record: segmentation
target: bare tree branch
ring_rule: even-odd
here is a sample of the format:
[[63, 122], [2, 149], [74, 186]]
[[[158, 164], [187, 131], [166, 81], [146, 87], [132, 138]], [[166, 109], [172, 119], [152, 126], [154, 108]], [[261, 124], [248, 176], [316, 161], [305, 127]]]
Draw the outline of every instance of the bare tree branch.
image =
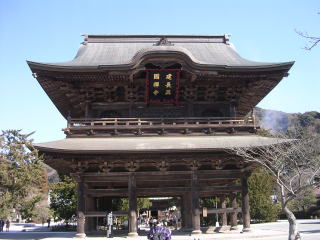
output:
[[308, 45], [307, 45], [303, 48], [306, 50], [310, 50], [316, 46], [320, 41], [320, 37], [318, 37], [310, 36], [307, 32], [303, 32], [296, 29], [295, 28], [295, 32], [302, 37], [308, 40]]

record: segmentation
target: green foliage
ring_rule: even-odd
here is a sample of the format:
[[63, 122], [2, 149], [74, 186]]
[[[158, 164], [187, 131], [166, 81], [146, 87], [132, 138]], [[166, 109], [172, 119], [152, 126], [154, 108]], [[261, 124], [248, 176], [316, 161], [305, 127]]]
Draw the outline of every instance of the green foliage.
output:
[[[220, 208], [219, 203], [219, 198], [215, 197], [202, 197], [204, 198], [200, 198], [200, 208], [201, 208], [205, 207], [209, 209], [216, 208], [216, 207]], [[217, 222], [216, 214], [209, 214], [207, 217], [203, 217], [201, 214], [200, 222], [201, 220], [201, 225], [207, 226], [211, 226], [215, 225], [216, 220]]]
[[[120, 210], [127, 211], [129, 210], [129, 202], [128, 198], [116, 198], [112, 200], [112, 209], [116, 211], [116, 210]], [[137, 198], [137, 210], [139, 213], [140, 209], [147, 208], [151, 207], [152, 203], [151, 202], [148, 198]]]
[[299, 195], [294, 199], [290, 202], [289, 201], [288, 206], [290, 209], [291, 210], [295, 212], [301, 211], [306, 212], [311, 206], [316, 205], [317, 199], [313, 188], [308, 188], [304, 193]]
[[151, 201], [147, 198], [138, 198], [137, 201], [137, 209], [139, 213], [140, 209], [147, 208], [151, 207], [152, 205]]
[[46, 205], [41, 205], [41, 203], [38, 203], [34, 211], [34, 215], [32, 219], [34, 222], [41, 223], [46, 223], [47, 219], [52, 215], [48, 206]]
[[35, 211], [36, 209], [36, 204], [40, 202], [41, 200], [41, 196], [37, 196], [29, 200], [25, 201], [21, 208], [20, 212], [22, 216], [23, 219], [26, 219], [27, 222], [29, 222], [35, 217], [36, 217], [37, 212]]
[[[47, 183], [44, 174], [42, 160], [38, 154], [37, 150], [32, 146], [32, 140], [28, 139], [31, 134], [27, 135], [21, 133], [21, 130], [5, 130], [0, 136], [0, 217], [9, 216], [13, 208], [19, 209], [22, 208], [25, 215], [32, 216], [32, 211], [31, 202], [35, 203], [35, 202], [39, 201], [40, 195], [44, 193]], [[40, 191], [38, 190], [40, 185]]]
[[76, 216], [77, 203], [76, 184], [71, 178], [67, 176], [62, 176], [60, 182], [50, 184], [50, 208], [52, 209], [54, 217], [56, 217], [63, 220], [68, 224], [72, 219], [72, 218]]
[[267, 222], [274, 221], [277, 219], [279, 211], [279, 207], [271, 201], [271, 195], [273, 195], [273, 190], [275, 183], [274, 178], [271, 177], [266, 170], [260, 168], [255, 170], [248, 180], [250, 200], [250, 211], [252, 219], [256, 219], [260, 221], [263, 221]]

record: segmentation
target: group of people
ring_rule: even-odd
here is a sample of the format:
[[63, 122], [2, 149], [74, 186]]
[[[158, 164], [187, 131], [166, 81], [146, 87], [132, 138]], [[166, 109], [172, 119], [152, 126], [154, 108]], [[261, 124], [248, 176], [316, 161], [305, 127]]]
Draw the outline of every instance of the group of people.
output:
[[163, 220], [164, 221], [157, 221], [156, 219], [152, 219], [149, 223], [150, 227], [150, 230], [148, 234], [148, 239], [151, 240], [171, 240], [171, 232], [167, 227], [167, 221]]
[[0, 232], [3, 232], [4, 226], [6, 226], [6, 232], [9, 232], [10, 224], [10, 222], [8, 218], [5, 222], [3, 219], [0, 219]]

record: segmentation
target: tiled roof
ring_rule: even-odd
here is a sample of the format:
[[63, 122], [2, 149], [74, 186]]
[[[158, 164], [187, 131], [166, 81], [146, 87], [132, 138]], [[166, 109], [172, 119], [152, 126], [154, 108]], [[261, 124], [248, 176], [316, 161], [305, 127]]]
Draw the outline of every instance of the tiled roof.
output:
[[289, 140], [286, 139], [270, 138], [253, 135], [249, 135], [247, 136], [205, 136], [171, 137], [132, 137], [110, 138], [71, 138], [55, 141], [35, 144], [35, 147], [39, 150], [45, 152], [79, 153], [95, 153], [140, 152], [155, 152], [159, 151], [164, 152], [177, 152], [200, 151], [214, 151], [232, 148], [235, 147], [243, 147], [262, 146], [281, 143]]
[[44, 67], [61, 69], [66, 68], [78, 69], [85, 68], [91, 69], [102, 68], [110, 68], [119, 67], [132, 68], [143, 59], [149, 56], [166, 55], [183, 58], [191, 64], [200, 67], [227, 68], [264, 68], [277, 67], [285, 65], [292, 65], [292, 62], [278, 63], [269, 63], [249, 61], [239, 56], [229, 41], [228, 35], [85, 35], [85, 40], [82, 44], [75, 58], [71, 61], [55, 63], [42, 63], [28, 62], [31, 66], [36, 65]]

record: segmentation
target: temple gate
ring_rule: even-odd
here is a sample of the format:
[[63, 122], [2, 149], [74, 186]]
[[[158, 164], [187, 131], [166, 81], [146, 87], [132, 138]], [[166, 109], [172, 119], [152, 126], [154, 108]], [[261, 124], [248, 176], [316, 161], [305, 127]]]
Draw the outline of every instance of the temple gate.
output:
[[[227, 215], [229, 215], [231, 229], [236, 229], [238, 212], [242, 214], [244, 232], [250, 229], [250, 212], [247, 179], [254, 166], [225, 150], [234, 147], [257, 146], [275, 143], [275, 139], [257, 136], [254, 116], [247, 115], [287, 74], [294, 62], [274, 63], [263, 63], [250, 61], [240, 57], [229, 42], [229, 35], [212, 35], [208, 36], [186, 35], [85, 35], [84, 40], [75, 58], [69, 62], [51, 63], [28, 62], [34, 76], [60, 112], [67, 120], [67, 126], [64, 130], [66, 138], [62, 140], [35, 144], [36, 148], [44, 155], [45, 162], [62, 174], [69, 174], [78, 182], [78, 223], [77, 236], [82, 237], [96, 228], [95, 217], [105, 216], [108, 206], [108, 197], [127, 197], [129, 201], [129, 211], [114, 213], [120, 216], [129, 216], [129, 236], [137, 236], [137, 197], [162, 197], [175, 196], [181, 199], [182, 228], [196, 234], [202, 233], [200, 222], [200, 214], [221, 214], [223, 227], [227, 226]], [[209, 196], [220, 197], [221, 206], [216, 209], [208, 209], [205, 213], [199, 206], [199, 198]], [[237, 206], [236, 196], [241, 196], [241, 208]], [[225, 200], [228, 196], [230, 203], [228, 207]]]

